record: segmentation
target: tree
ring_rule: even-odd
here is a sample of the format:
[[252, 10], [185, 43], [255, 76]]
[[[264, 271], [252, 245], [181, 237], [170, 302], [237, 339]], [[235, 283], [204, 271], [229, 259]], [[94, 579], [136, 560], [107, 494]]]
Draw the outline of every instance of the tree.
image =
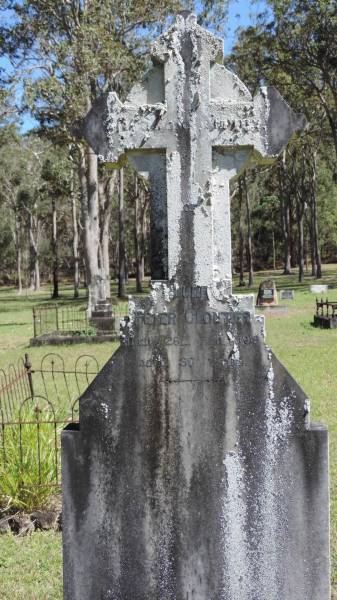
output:
[[251, 201], [247, 183], [247, 178], [246, 173], [243, 177], [243, 186], [245, 202], [247, 223], [247, 229], [246, 252], [247, 259], [248, 279], [248, 288], [252, 287], [254, 278], [253, 265], [253, 256], [252, 233], [251, 208]]
[[245, 285], [244, 278], [244, 239], [243, 216], [243, 211], [242, 207], [244, 202], [243, 186], [244, 187], [243, 177], [239, 176], [238, 181], [238, 230], [239, 252], [239, 286], [241, 287]]
[[[82, 140], [76, 140], [73, 130], [74, 123], [86, 114], [97, 97], [105, 90], [116, 90], [123, 97], [146, 64], [144, 57], [150, 40], [158, 34], [170, 13], [186, 7], [192, 7], [194, 3], [174, 0], [150, 0], [146, 4], [141, 0], [130, 2], [119, 0], [61, 0], [56, 3], [52, 0], [25, 0], [19, 3], [3, 0], [3, 8], [14, 12], [16, 24], [10, 28], [2, 27], [0, 33], [13, 62], [26, 66], [26, 103], [40, 123], [40, 128], [49, 138], [61, 143], [77, 143], [83, 221], [87, 272], [89, 287], [89, 308], [94, 303], [98, 293], [95, 283], [104, 269], [99, 221], [100, 203], [97, 158]], [[200, 20], [214, 25], [225, 12], [227, 3], [223, 0], [215, 2], [206, 1], [194, 4]], [[31, 77], [30, 69], [35, 69], [35, 77]]]
[[55, 299], [59, 297], [59, 252], [58, 229], [58, 214], [62, 203], [69, 199], [71, 192], [71, 172], [72, 166], [67, 155], [61, 148], [54, 149], [49, 153], [42, 166], [41, 177], [42, 182], [41, 191], [50, 203], [51, 209], [51, 237], [52, 259], [52, 271], [53, 287], [52, 298]]
[[[21, 274], [22, 260], [23, 229], [25, 228], [28, 242], [29, 252], [30, 287], [37, 292], [40, 286], [39, 255], [39, 245], [41, 230], [41, 220], [45, 215], [45, 208], [40, 188], [41, 180], [40, 180], [43, 155], [46, 151], [46, 147], [40, 140], [30, 137], [20, 138], [15, 129], [11, 128], [7, 132], [7, 142], [0, 147], [0, 158], [2, 166], [0, 177], [0, 197], [11, 213], [10, 228], [12, 232], [17, 260], [17, 276], [19, 292], [22, 286], [22, 278]], [[3, 137], [6, 132], [2, 131]]]
[[126, 275], [126, 253], [125, 230], [125, 217], [124, 194], [124, 167], [119, 170], [119, 239], [119, 260], [118, 283], [118, 297], [122, 299], [126, 299], [126, 281], [125, 283]]
[[15, 128], [11, 127], [4, 127], [2, 130], [2, 143], [0, 147], [0, 158], [2, 165], [2, 169], [0, 177], [0, 202], [5, 208], [7, 215], [7, 221], [15, 248], [18, 292], [20, 295], [22, 291], [22, 218], [19, 193], [22, 177], [21, 169], [23, 165], [18, 161], [19, 137]]
[[[291, 222], [294, 214], [297, 226], [297, 255], [301, 279], [305, 250], [306, 227], [309, 236], [312, 270], [312, 274], [317, 277], [321, 277], [321, 259], [320, 252], [317, 198], [317, 178], [318, 146], [327, 146], [330, 137], [335, 149], [335, 165], [337, 154], [336, 136], [337, 110], [337, 93], [336, 60], [330, 44], [337, 34], [337, 9], [335, 4], [325, 0], [316, 1], [304, 0], [271, 0], [267, 3], [271, 9], [260, 16], [258, 25], [241, 31], [229, 62], [248, 85], [253, 93], [263, 81], [276, 86], [289, 101], [294, 109], [305, 113], [308, 121], [307, 131], [297, 141], [298, 151], [293, 155], [296, 165], [289, 161], [286, 166], [285, 151], [278, 161], [278, 184], [282, 210], [283, 239], [284, 249], [284, 272], [288, 274], [295, 255]], [[301, 155], [306, 157], [306, 161], [300, 159]], [[292, 198], [294, 210], [290, 207]]]
[[269, 3], [273, 10], [274, 19], [266, 25], [269, 49], [268, 58], [271, 65], [275, 61], [276, 66], [289, 74], [293, 83], [302, 88], [304, 94], [315, 97], [324, 110], [331, 132], [337, 160], [337, 61], [334, 46], [337, 35], [337, 4], [328, 0], [270, 0]]
[[283, 238], [283, 246], [284, 250], [283, 259], [284, 263], [283, 270], [284, 275], [291, 275], [291, 241], [290, 218], [290, 197], [287, 193], [286, 188], [286, 151], [284, 150], [278, 160], [277, 179], [280, 196], [281, 206], [281, 214]]
[[79, 230], [78, 221], [77, 198], [77, 188], [76, 171], [72, 162], [72, 169], [70, 185], [71, 206], [72, 214], [72, 231], [73, 235], [72, 239], [73, 259], [73, 271], [74, 293], [74, 297], [75, 299], [79, 297], [80, 281], [80, 268], [79, 245]]

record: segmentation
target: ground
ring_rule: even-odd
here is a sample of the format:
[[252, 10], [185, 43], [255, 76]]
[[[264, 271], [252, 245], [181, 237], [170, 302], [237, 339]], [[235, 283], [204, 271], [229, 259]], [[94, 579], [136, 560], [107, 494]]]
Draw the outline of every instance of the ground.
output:
[[61, 535], [50, 532], [37, 532], [30, 536], [24, 537], [15, 537], [11, 535], [4, 535], [0, 537], [0, 600], [62, 600], [62, 568]]
[[[328, 426], [330, 437], [332, 563], [333, 599], [337, 600], [337, 383], [336, 355], [337, 341], [337, 330], [322, 330], [313, 328], [311, 324], [315, 307], [315, 296], [309, 292], [309, 285], [315, 281], [307, 275], [303, 284], [298, 284], [296, 272], [291, 276], [282, 276], [280, 271], [258, 273], [251, 291], [255, 293], [261, 280], [271, 277], [275, 279], [277, 289], [289, 288], [295, 290], [295, 300], [279, 301], [288, 307], [287, 312], [266, 314], [267, 343], [311, 398], [312, 420], [320, 420]], [[62, 600], [62, 580], [61, 535], [47, 532], [20, 538], [4, 535], [0, 537], [0, 598], [4, 600]], [[33, 336], [32, 307], [37, 303], [50, 301], [50, 292], [45, 288], [42, 293], [17, 296], [13, 289], [3, 288], [0, 292], [0, 368], [7, 368], [10, 362], [16, 363], [18, 358], [28, 351], [32, 361], [38, 361], [45, 353], [57, 350], [66, 360], [87, 352], [95, 355], [101, 367], [118, 345], [109, 343], [60, 347], [27, 348], [29, 338]], [[327, 283], [334, 287], [327, 293], [329, 300], [337, 300], [337, 265], [326, 265], [321, 283]], [[62, 289], [61, 302], [71, 302], [71, 287]], [[235, 293], [247, 293], [246, 288], [235, 287]], [[130, 282], [129, 293], [134, 293], [134, 283]]]

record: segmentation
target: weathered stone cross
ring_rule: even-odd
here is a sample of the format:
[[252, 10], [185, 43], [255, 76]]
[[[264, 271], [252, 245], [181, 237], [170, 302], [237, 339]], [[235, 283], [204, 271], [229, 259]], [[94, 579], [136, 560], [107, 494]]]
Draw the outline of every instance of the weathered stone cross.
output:
[[111, 92], [96, 104], [85, 119], [84, 134], [88, 142], [104, 162], [117, 167], [126, 154], [140, 172], [148, 172], [152, 193], [152, 278], [175, 280], [178, 284], [208, 286], [220, 283], [227, 292], [231, 293], [231, 250], [229, 180], [246, 162], [253, 149], [263, 156], [273, 156], [279, 152], [293, 133], [304, 126], [303, 116], [296, 116], [274, 88], [263, 88], [253, 100], [249, 91], [235, 75], [222, 66], [222, 41], [197, 25], [195, 16], [186, 12], [177, 16], [175, 24], [157, 40], [152, 49], [153, 66], [140, 84], [134, 86], [124, 104]]

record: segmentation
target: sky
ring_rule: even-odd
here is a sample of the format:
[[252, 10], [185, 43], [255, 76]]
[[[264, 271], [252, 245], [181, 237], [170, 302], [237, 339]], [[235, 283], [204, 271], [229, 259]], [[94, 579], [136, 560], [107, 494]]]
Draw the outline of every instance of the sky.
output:
[[235, 42], [236, 37], [235, 33], [238, 27], [246, 27], [251, 24], [255, 23], [257, 14], [263, 12], [266, 8], [266, 4], [264, 0], [231, 0], [229, 5], [228, 24], [227, 36], [225, 37], [224, 46], [225, 54], [228, 54], [231, 50]]
[[[228, 54], [231, 50], [235, 42], [236, 36], [236, 31], [238, 27], [245, 27], [256, 22], [256, 15], [266, 9], [265, 0], [230, 0], [228, 15], [228, 23], [227, 30], [224, 41], [224, 46], [225, 54]], [[29, 114], [21, 116], [21, 132], [24, 133], [28, 131], [38, 124]], [[9, 63], [4, 57], [0, 57], [0, 66], [5, 70], [9, 69]], [[6, 16], [2, 12], [1, 19], [2, 23], [6, 20]], [[18, 87], [18, 95], [22, 94], [22, 88]]]

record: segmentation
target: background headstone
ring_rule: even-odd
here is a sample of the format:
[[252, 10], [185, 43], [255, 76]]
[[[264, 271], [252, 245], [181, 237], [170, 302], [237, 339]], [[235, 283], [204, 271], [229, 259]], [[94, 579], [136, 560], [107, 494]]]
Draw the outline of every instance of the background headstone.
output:
[[260, 284], [257, 297], [257, 306], [266, 306], [277, 305], [278, 302], [276, 286], [274, 281], [269, 279], [262, 282]]
[[294, 290], [286, 289], [284, 290], [280, 290], [280, 299], [283, 300], [292, 300], [295, 298], [295, 294]]
[[312, 284], [314, 285], [310, 285], [310, 289], [311, 293], [317, 294], [324, 293], [328, 291], [328, 285], [324, 284]]

